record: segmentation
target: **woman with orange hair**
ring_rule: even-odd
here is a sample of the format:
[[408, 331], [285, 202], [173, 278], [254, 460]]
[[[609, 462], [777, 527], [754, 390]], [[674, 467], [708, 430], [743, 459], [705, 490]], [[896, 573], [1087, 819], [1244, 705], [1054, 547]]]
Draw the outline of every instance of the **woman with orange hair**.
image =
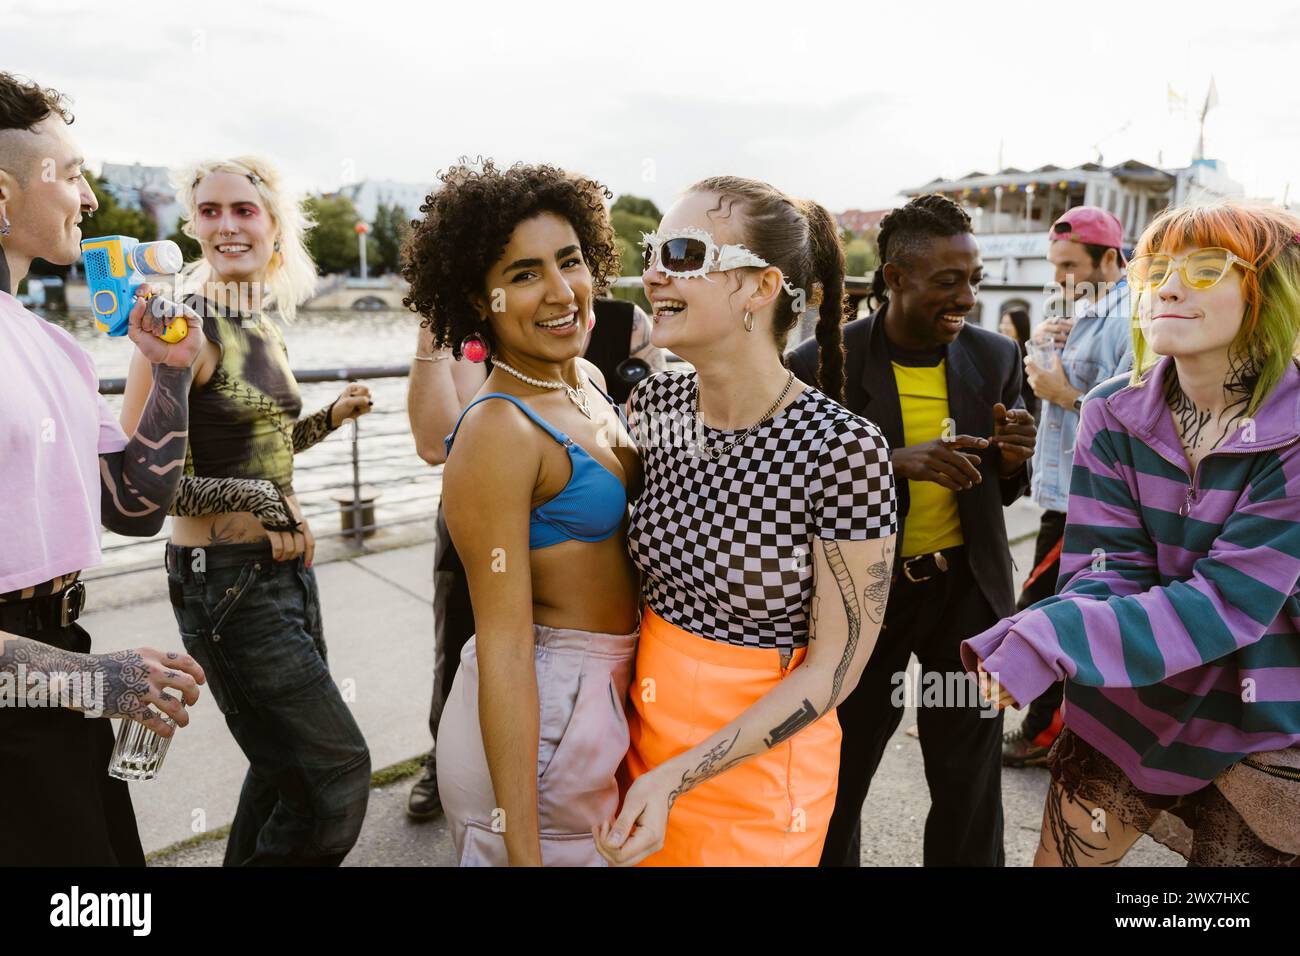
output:
[[1065, 728], [1048, 757], [1052, 778], [1035, 865], [1113, 866], [1145, 832], [1180, 852], [1194, 865], [1295, 866], [1300, 858], [1300, 396], [1300, 218], [1278, 209], [1229, 202], [1168, 210], [1146, 229], [1128, 269], [1134, 300], [1134, 370], [1096, 386], [1082, 409], [1057, 593], [964, 643], [964, 661], [995, 676], [1002, 705], [1031, 701], [1055, 680], [1066, 679]]

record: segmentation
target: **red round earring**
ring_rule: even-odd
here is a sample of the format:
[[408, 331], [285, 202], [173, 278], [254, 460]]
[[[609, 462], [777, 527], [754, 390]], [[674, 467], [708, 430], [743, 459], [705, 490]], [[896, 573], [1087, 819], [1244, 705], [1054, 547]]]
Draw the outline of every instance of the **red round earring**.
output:
[[484, 362], [488, 354], [488, 349], [485, 340], [477, 333], [472, 333], [461, 342], [461, 352], [463, 357], [469, 361], [477, 364]]

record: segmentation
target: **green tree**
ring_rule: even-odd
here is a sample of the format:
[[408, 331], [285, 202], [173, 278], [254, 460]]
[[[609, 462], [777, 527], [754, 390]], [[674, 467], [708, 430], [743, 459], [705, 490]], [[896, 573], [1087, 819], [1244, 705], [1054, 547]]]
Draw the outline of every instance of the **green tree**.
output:
[[409, 217], [404, 208], [380, 203], [377, 209], [373, 230], [369, 237], [368, 256], [371, 274], [378, 275], [399, 272], [401, 265], [401, 246], [410, 228]]
[[112, 235], [123, 235], [145, 241], [157, 239], [157, 226], [149, 216], [142, 211], [123, 207], [105, 188], [97, 177], [87, 170], [86, 178], [98, 202], [98, 208], [93, 215], [82, 217], [81, 230], [83, 239]]
[[626, 212], [636, 216], [651, 218], [657, 223], [662, 218], [662, 214], [650, 199], [633, 196], [629, 194], [625, 194], [618, 197], [612, 207], [611, 212]]
[[854, 238], [845, 244], [846, 275], [859, 277], [869, 275], [875, 268], [878, 260], [876, 248], [874, 243], [865, 238]]
[[344, 273], [359, 274], [359, 241], [354, 227], [360, 217], [352, 201], [346, 196], [309, 196], [304, 203], [305, 210], [317, 225], [307, 234], [307, 247], [321, 274]]
[[642, 270], [642, 234], [653, 232], [657, 227], [659, 220], [657, 215], [653, 217], [640, 215], [616, 207], [611, 214], [611, 221], [617, 237], [621, 255], [621, 275], [639, 275]]

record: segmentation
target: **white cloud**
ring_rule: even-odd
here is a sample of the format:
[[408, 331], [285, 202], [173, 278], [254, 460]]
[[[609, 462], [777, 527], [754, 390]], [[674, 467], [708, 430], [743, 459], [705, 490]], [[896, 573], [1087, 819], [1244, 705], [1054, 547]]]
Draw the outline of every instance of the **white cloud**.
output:
[[92, 161], [173, 164], [208, 156], [254, 152], [273, 158], [299, 188], [331, 189], [344, 174], [424, 182], [463, 153], [558, 163], [665, 204], [694, 179], [723, 172], [759, 176], [795, 195], [815, 198], [834, 209], [886, 206], [898, 190], [943, 177], [995, 169], [1000, 147], [1006, 166], [1072, 165], [1095, 157], [1185, 163], [1196, 141], [1195, 117], [1170, 116], [1165, 95], [1170, 83], [1198, 109], [1213, 72], [1220, 96], [1206, 129], [1207, 148], [1254, 195], [1279, 196], [1296, 175], [1298, 88], [1292, 73], [1300, 13], [1261, 3], [1181, 2], [1175, 7], [1076, 3], [1061, 15], [1027, 2], [991, 4], [864, 3], [636, 4], [501, 2], [432, 6], [383, 0], [340, 6], [284, 0], [270, 5], [240, 2], [161, 5], [154, 19], [107, 37], [88, 3], [51, 3], [5, 14], [5, 66], [74, 96], [78, 136]]

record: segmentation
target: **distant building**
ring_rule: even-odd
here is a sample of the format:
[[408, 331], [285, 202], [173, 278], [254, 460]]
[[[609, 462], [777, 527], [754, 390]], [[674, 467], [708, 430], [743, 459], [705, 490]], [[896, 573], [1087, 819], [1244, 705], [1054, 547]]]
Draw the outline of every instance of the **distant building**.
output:
[[168, 167], [105, 163], [100, 174], [103, 187], [123, 207], [142, 211], [152, 219], [158, 230], [157, 237], [139, 237], [144, 238], [165, 237], [175, 232], [178, 226], [182, 211], [176, 200], [175, 190], [171, 184], [170, 173]]
[[406, 183], [389, 180], [365, 180], [340, 187], [337, 195], [349, 197], [365, 222], [374, 223], [379, 204], [401, 207], [410, 218], [419, 218], [419, 209], [428, 195], [434, 188], [433, 184]]
[[1028, 309], [1034, 324], [1044, 317], [1045, 289], [1053, 280], [1053, 271], [1046, 259], [1051, 224], [1068, 209], [1080, 205], [1100, 206], [1114, 213], [1124, 226], [1126, 253], [1155, 216], [1170, 205], [1243, 196], [1243, 188], [1228, 176], [1222, 164], [1215, 160], [1198, 160], [1184, 168], [1160, 169], [1132, 159], [1113, 167], [1090, 163], [1068, 168], [1049, 165], [1028, 171], [1009, 168], [993, 175], [975, 171], [957, 180], [938, 179], [904, 192], [909, 198], [928, 193], [941, 193], [960, 203], [971, 216], [984, 263], [985, 278], [972, 320], [996, 330], [1002, 312], [1017, 307]]
[[852, 209], [836, 215], [837, 224], [842, 228], [847, 229], [853, 236], [861, 236], [864, 232], [878, 227], [882, 218], [893, 210], [885, 209], [868, 211]]

